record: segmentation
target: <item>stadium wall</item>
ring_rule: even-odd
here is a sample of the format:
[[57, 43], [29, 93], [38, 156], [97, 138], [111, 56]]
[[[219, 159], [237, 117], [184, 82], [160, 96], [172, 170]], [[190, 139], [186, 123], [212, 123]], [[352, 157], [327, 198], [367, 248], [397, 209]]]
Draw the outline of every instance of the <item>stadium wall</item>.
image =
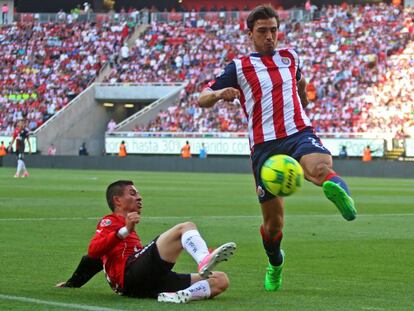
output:
[[[54, 156], [26, 155], [26, 163], [28, 168], [50, 168], [73, 169], [91, 169], [151, 171], [201, 172], [220, 173], [251, 173], [250, 161], [248, 157], [217, 157], [211, 157], [204, 159], [196, 157], [188, 159], [183, 159], [178, 156], [129, 156], [125, 158], [121, 158], [114, 156]], [[374, 160], [365, 164], [359, 159], [354, 159], [346, 160], [334, 159], [334, 167], [337, 172], [343, 176], [366, 177], [414, 178], [414, 162], [410, 162], [379, 160]], [[3, 165], [6, 167], [15, 167], [16, 163], [16, 159], [14, 155], [9, 155], [3, 158]]]
[[49, 120], [33, 133], [37, 138], [38, 151], [46, 155], [49, 145], [53, 143], [56, 147], [58, 154], [69, 155], [77, 155], [79, 148], [83, 142], [85, 142], [89, 153], [99, 155], [104, 147], [104, 134], [108, 122], [110, 118], [105, 108], [96, 103], [93, 85], [89, 87], [85, 90], [70, 103], [57, 113]]

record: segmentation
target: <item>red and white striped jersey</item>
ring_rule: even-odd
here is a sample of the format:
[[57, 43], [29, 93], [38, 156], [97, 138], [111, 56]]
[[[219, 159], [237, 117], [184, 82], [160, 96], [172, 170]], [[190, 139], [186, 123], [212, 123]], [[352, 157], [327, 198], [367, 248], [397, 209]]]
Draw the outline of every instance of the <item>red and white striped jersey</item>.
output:
[[311, 122], [305, 113], [297, 89], [297, 82], [300, 78], [299, 57], [293, 49], [279, 49], [271, 56], [262, 56], [258, 53], [253, 53], [248, 56], [233, 60], [219, 77], [209, 83], [207, 87], [216, 90], [231, 87], [239, 89], [241, 93], [240, 101], [248, 122], [249, 138], [251, 147], [262, 142], [284, 138], [311, 126]]

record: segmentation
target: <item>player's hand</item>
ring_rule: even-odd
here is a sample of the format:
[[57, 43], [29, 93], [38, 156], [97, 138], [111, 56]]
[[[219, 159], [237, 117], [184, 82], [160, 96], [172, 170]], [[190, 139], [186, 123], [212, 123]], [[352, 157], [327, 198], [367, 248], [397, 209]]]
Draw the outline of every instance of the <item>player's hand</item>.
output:
[[131, 212], [127, 214], [126, 219], [126, 226], [128, 230], [128, 232], [132, 232], [134, 229], [135, 225], [139, 223], [140, 221], [141, 216], [140, 215], [138, 212]]
[[233, 102], [235, 99], [239, 99], [240, 97], [240, 91], [235, 88], [229, 87], [221, 90], [217, 91], [217, 95], [219, 99], [221, 99], [225, 101]]

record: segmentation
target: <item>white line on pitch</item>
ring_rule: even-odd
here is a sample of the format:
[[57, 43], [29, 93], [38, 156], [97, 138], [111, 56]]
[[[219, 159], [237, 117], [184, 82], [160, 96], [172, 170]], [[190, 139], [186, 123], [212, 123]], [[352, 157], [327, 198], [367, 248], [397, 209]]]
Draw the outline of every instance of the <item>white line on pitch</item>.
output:
[[105, 307], [85, 305], [68, 303], [64, 303], [52, 301], [43, 300], [32, 298], [17, 296], [0, 294], [0, 300], [8, 300], [21, 302], [26, 303], [31, 303], [43, 305], [48, 305], [72, 309], [95, 311], [123, 311], [119, 309], [105, 308]]
[[[215, 216], [209, 215], [211, 216], [144, 216], [144, 220], [168, 220], [193, 219], [213, 219], [217, 220], [222, 219], [252, 219], [263, 218], [259, 215], [231, 215]], [[98, 220], [103, 217], [40, 217], [38, 218], [34, 217], [31, 218], [0, 218], [0, 221], [75, 221], [94, 220]], [[359, 214], [358, 217], [407, 217], [414, 216], [414, 213], [407, 213], [397, 214]], [[312, 215], [286, 215], [287, 218], [336, 218], [339, 216], [335, 214], [330, 215], [320, 214], [316, 214]]]

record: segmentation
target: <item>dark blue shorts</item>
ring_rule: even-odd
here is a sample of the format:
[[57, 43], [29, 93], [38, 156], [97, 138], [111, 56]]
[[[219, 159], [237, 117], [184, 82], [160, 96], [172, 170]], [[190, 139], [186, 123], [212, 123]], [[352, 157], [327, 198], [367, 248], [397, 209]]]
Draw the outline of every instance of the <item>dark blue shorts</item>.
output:
[[261, 181], [260, 174], [261, 167], [268, 158], [274, 155], [283, 154], [289, 155], [299, 162], [302, 156], [313, 153], [331, 154], [329, 150], [324, 147], [319, 137], [314, 132], [313, 128], [307, 128], [299, 132], [285, 138], [265, 142], [254, 146], [251, 155], [252, 167], [256, 184], [256, 189], [259, 201], [260, 202], [264, 202], [276, 197], [266, 190]]

